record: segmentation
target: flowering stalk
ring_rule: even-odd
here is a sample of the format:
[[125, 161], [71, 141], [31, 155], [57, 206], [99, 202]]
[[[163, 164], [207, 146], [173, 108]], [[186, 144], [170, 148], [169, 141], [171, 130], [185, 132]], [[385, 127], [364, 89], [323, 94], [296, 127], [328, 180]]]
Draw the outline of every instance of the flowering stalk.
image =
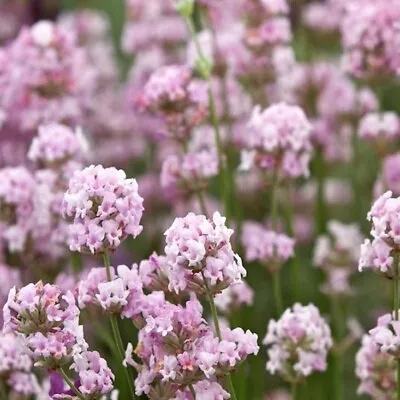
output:
[[291, 386], [291, 399], [293, 400], [297, 400], [297, 392], [298, 386], [296, 382], [293, 382]]
[[208, 95], [209, 103], [210, 118], [214, 129], [216, 145], [217, 145], [221, 184], [224, 209], [224, 214], [228, 222], [230, 217], [229, 204], [229, 178], [225, 166], [225, 158], [220, 131], [220, 124], [216, 109], [214, 97], [210, 80], [211, 70], [210, 61], [205, 56], [197, 37], [195, 27], [191, 15], [183, 15], [191, 33], [199, 58], [198, 68], [200, 73], [209, 83]]
[[[111, 315], [110, 319], [114, 340], [117, 347], [118, 358], [121, 366], [125, 357], [125, 352], [121, 336], [118, 325], [117, 320], [115, 315]], [[128, 383], [129, 391], [132, 399], [136, 398], [134, 389], [134, 385], [132, 381], [131, 377], [127, 368], [124, 368], [124, 372], [126, 379]], [[107, 279], [110, 283], [111, 279], [110, 261], [108, 253], [104, 251], [103, 255], [103, 259], [106, 270]]]
[[63, 369], [63, 368], [59, 367], [58, 371], [62, 376], [64, 380], [79, 399], [84, 400], [85, 400], [85, 398], [82, 393], [78, 390], [74, 384], [70, 379]]
[[[296, 257], [296, 253], [295, 251], [293, 257], [290, 262], [291, 272], [291, 278], [292, 292], [295, 299], [297, 302], [299, 295], [299, 290], [301, 286], [299, 277], [300, 277], [299, 265], [298, 265]], [[287, 225], [286, 229], [288, 233], [291, 237], [294, 237], [293, 218], [293, 209], [291, 201], [292, 198], [290, 184], [287, 187], [288, 191], [287, 195], [286, 208], [286, 225]]]
[[[271, 192], [270, 214], [272, 229], [274, 231], [276, 231], [277, 220], [278, 204], [277, 200], [278, 182], [278, 172], [275, 170], [273, 174]], [[281, 315], [283, 311], [283, 306], [281, 289], [280, 276], [280, 272], [278, 268], [273, 274], [273, 287], [276, 306], [278, 315]]]
[[[343, 384], [343, 352], [339, 350], [334, 355], [334, 368], [333, 372], [334, 376], [335, 388], [335, 393], [334, 398], [337, 400], [342, 400], [344, 391]], [[340, 301], [339, 299], [332, 296], [331, 300], [332, 306], [333, 321], [336, 339], [336, 343], [341, 343], [343, 334], [343, 318]]]
[[[393, 261], [394, 263], [395, 275], [393, 280], [394, 308], [394, 315], [396, 320], [399, 320], [399, 310], [400, 306], [399, 299], [399, 291], [400, 281], [399, 270], [400, 256], [396, 253]], [[400, 358], [397, 358], [397, 400], [400, 400]]]
[[[204, 283], [206, 290], [206, 295], [207, 295], [211, 311], [214, 325], [217, 336], [220, 341], [222, 341], [222, 337], [220, 328], [219, 324], [218, 313], [215, 304], [214, 300], [213, 295], [210, 290], [206, 277], [205, 277], [203, 272], [202, 271], [202, 275]], [[226, 381], [232, 398], [232, 400], [237, 400], [237, 398], [230, 373], [228, 373], [226, 377]]]

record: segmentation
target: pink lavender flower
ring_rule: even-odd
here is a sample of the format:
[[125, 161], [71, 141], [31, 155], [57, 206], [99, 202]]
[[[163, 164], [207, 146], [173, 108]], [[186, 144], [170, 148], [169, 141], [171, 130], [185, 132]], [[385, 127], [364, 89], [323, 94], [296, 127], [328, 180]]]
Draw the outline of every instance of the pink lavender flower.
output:
[[[223, 388], [220, 384], [216, 382], [212, 382], [208, 380], [202, 380], [193, 385], [193, 388], [197, 399], [202, 400], [207, 400], [211, 399], [216, 400], [223, 400], [231, 398], [229, 393], [223, 389]], [[175, 396], [173, 400], [195, 400], [189, 389], [184, 390], [186, 391], [178, 391]]]
[[314, 265], [328, 269], [331, 267], [351, 267], [357, 264], [360, 256], [360, 247], [363, 241], [363, 237], [359, 227], [357, 224], [344, 224], [338, 221], [332, 220], [328, 222], [328, 234], [318, 237], [315, 247], [313, 261]]
[[0, 104], [3, 109], [9, 112], [10, 121], [23, 131], [30, 131], [42, 123], [60, 121], [73, 123], [81, 119], [92, 99], [96, 82], [94, 70], [88, 61], [86, 52], [78, 47], [73, 34], [66, 31], [56, 24], [49, 21], [40, 21], [29, 28], [23, 28], [16, 39], [5, 49], [5, 62], [0, 74], [1, 88]]
[[235, 285], [230, 286], [215, 296], [215, 303], [218, 309], [225, 313], [229, 313], [233, 312], [238, 309], [243, 305], [249, 306], [253, 304], [254, 292], [252, 288], [244, 281], [242, 283]]
[[29, 159], [38, 163], [41, 165], [52, 165], [65, 162], [71, 159], [79, 159], [82, 154], [85, 150], [85, 144], [82, 133], [78, 128], [75, 132], [65, 125], [55, 123], [48, 124], [39, 126], [38, 131], [38, 135], [33, 139], [28, 154]]
[[85, 351], [74, 356], [74, 361], [71, 367], [78, 373], [80, 384], [78, 389], [82, 392], [81, 393], [89, 398], [97, 398], [102, 395], [106, 395], [112, 391], [114, 376], [105, 359], [101, 358], [99, 353], [95, 351]]
[[17, 291], [14, 287], [9, 292], [8, 300], [3, 309], [4, 323], [4, 332], [13, 332], [21, 334], [25, 341], [38, 365], [53, 367], [61, 365], [68, 362], [74, 352], [86, 347], [86, 343], [83, 338], [83, 329], [79, 324], [79, 311], [75, 304], [75, 300], [71, 292], [62, 295], [59, 289], [54, 285], [40, 283], [29, 284]]
[[171, 197], [176, 197], [180, 195], [191, 194], [207, 189], [208, 181], [213, 177], [217, 175], [219, 170], [218, 161], [218, 155], [215, 147], [214, 149], [187, 153], [181, 156], [175, 155], [171, 155], [163, 162], [161, 173], [161, 185]]
[[2, 239], [6, 241], [8, 247], [11, 252], [23, 252], [29, 232], [31, 228], [32, 216], [34, 205], [33, 201], [35, 189], [35, 182], [33, 177], [29, 171], [23, 167], [8, 167], [0, 170], [0, 180], [2, 183], [0, 186], [0, 220], [4, 225], [1, 233]]
[[208, 87], [206, 83], [199, 80], [193, 79], [192, 72], [188, 67], [178, 65], [162, 66], [152, 74], [143, 89], [143, 91], [138, 101], [139, 106], [160, 117], [165, 125], [166, 134], [178, 140], [188, 139], [191, 129], [198, 125], [207, 117], [208, 97]]
[[326, 361], [328, 352], [332, 346], [332, 341], [331, 332], [329, 326], [321, 316], [318, 309], [313, 305], [303, 306], [297, 303], [293, 307], [286, 310], [278, 321], [272, 320], [269, 322], [268, 331], [264, 339], [263, 343], [269, 347], [268, 354], [267, 370], [272, 374], [278, 373], [286, 380], [290, 382], [297, 382], [315, 371], [324, 371], [328, 365]]
[[370, 335], [363, 335], [361, 346], [356, 355], [356, 374], [360, 382], [358, 389], [358, 394], [366, 394], [374, 398], [390, 399], [395, 396], [396, 386], [397, 385], [395, 372], [396, 368], [396, 361], [393, 356], [385, 352], [381, 352], [378, 346]]
[[400, 153], [395, 153], [397, 154], [390, 155], [384, 158], [382, 168], [382, 185], [384, 190], [388, 190], [392, 191], [395, 196], [400, 196]]
[[168, 270], [169, 288], [177, 293], [184, 290], [196, 290], [201, 293], [205, 288], [204, 280], [214, 294], [218, 292], [232, 284], [241, 282], [241, 278], [245, 276], [246, 272], [238, 255], [233, 252], [230, 241], [233, 230], [226, 227], [225, 218], [215, 211], [212, 221], [203, 215], [188, 214], [182, 218], [176, 218], [170, 228], [165, 232], [166, 240], [165, 252], [169, 266]]
[[129, 236], [137, 237], [143, 229], [140, 223], [143, 210], [143, 201], [138, 192], [138, 186], [135, 179], [127, 179], [124, 171], [113, 168], [105, 168], [101, 165], [91, 166], [75, 173], [69, 184], [69, 188], [65, 194], [62, 206], [62, 212], [64, 217], [72, 221], [70, 228], [70, 250], [75, 251], [89, 251], [93, 253], [106, 251], [118, 247], [120, 243]]
[[[119, 314], [123, 316], [127, 315], [132, 316], [133, 313], [132, 308], [138, 308], [138, 302], [143, 294], [142, 289], [142, 283], [138, 273], [137, 266], [134, 265], [131, 269], [124, 265], [120, 265], [115, 269], [111, 267], [111, 281], [108, 281], [105, 268], [93, 268], [85, 279], [81, 280], [78, 285], [77, 296], [79, 307], [82, 309], [90, 305], [95, 305], [110, 313]], [[139, 313], [139, 310], [134, 311]]]
[[361, 271], [365, 268], [370, 268], [389, 277], [393, 276], [392, 266], [393, 262], [393, 252], [397, 250], [400, 242], [400, 238], [398, 233], [400, 230], [400, 226], [398, 222], [398, 215], [400, 207], [400, 198], [396, 198], [392, 197], [392, 192], [388, 191], [379, 197], [372, 206], [367, 219], [373, 223], [371, 229], [372, 241], [367, 238], [361, 247], [361, 254], [359, 262], [359, 270]]
[[380, 79], [387, 77], [395, 76], [399, 74], [400, 60], [398, 49], [398, 39], [400, 28], [398, 25], [398, 21], [400, 14], [400, 7], [397, 1], [390, 0], [386, 2], [366, 2], [361, 7], [356, 3], [348, 6], [341, 26], [342, 34], [342, 41], [345, 53], [343, 59], [344, 69], [357, 78], [366, 79]]
[[259, 261], [263, 263], [271, 273], [273, 272], [286, 262], [289, 258], [293, 257], [294, 253], [295, 240], [284, 234], [279, 233], [266, 229], [259, 223], [247, 221], [243, 226], [242, 238], [242, 243], [244, 247], [246, 260], [250, 262], [255, 261]]
[[390, 354], [398, 358], [400, 354], [400, 321], [394, 319], [391, 314], [386, 314], [377, 319], [377, 326], [369, 331], [371, 338], [372, 342], [378, 346], [379, 351]]
[[[0, 275], [2, 278], [2, 283], [0, 287], [0, 308], [1, 310], [7, 300], [8, 295], [9, 291], [12, 287], [19, 287], [21, 284], [21, 278], [19, 270], [11, 267], [7, 265], [0, 262]], [[0, 315], [0, 326], [3, 326], [2, 315]]]
[[384, 112], [382, 113], [371, 113], [364, 116], [360, 121], [358, 129], [358, 134], [361, 139], [372, 142], [378, 148], [378, 152], [383, 153], [387, 152], [387, 147], [400, 137], [400, 120], [398, 116], [395, 112]]
[[308, 176], [309, 172], [308, 167], [309, 161], [311, 157], [311, 144], [310, 140], [311, 126], [302, 110], [296, 106], [291, 106], [284, 103], [280, 103], [274, 105], [263, 111], [258, 107], [255, 108], [249, 122], [249, 130], [245, 146], [246, 150], [242, 151], [242, 169], [246, 170], [257, 167], [265, 171], [271, 171], [276, 170], [282, 178], [296, 178], [302, 176]]
[[202, 306], [195, 298], [187, 302], [185, 307], [165, 302], [160, 304], [146, 319], [146, 324], [139, 333], [139, 343], [134, 352], [140, 359], [143, 364], [139, 364], [131, 358], [133, 349], [131, 345], [127, 348], [125, 363], [137, 368], [139, 372], [136, 382], [136, 393], [140, 395], [144, 393], [151, 397], [157, 388], [159, 394], [172, 396], [180, 388], [204, 379], [213, 380], [214, 376], [221, 376], [226, 374], [246, 359], [247, 355], [258, 353], [257, 335], [239, 328], [231, 330], [227, 328], [222, 330], [222, 340], [217, 339], [202, 317]]
[[14, 372], [30, 372], [33, 365], [31, 357], [27, 348], [24, 344], [23, 340], [19, 337], [12, 333], [2, 333], [0, 336], [0, 376], [8, 376]]

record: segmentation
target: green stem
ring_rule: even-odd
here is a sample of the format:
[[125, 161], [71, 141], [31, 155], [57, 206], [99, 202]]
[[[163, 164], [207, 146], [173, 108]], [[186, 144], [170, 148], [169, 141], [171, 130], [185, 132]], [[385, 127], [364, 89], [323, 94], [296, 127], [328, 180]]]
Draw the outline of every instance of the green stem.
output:
[[[335, 400], [341, 400], [344, 398], [343, 373], [343, 353], [339, 350], [334, 356], [333, 364], [334, 370], [333, 368], [334, 379], [335, 385], [334, 386], [335, 390], [334, 395]], [[340, 302], [338, 298], [332, 297], [332, 309], [334, 329], [335, 338], [337, 343], [341, 343], [345, 332], [344, 321], [344, 317], [342, 312], [342, 308]]]
[[362, 190], [360, 179], [360, 154], [359, 144], [360, 146], [357, 130], [353, 125], [352, 140], [353, 153], [352, 166], [352, 184], [353, 188], [354, 204], [353, 206], [355, 215], [359, 221], [365, 221], [364, 214], [365, 216], [364, 209], [362, 199]]
[[280, 315], [283, 313], [283, 306], [281, 290], [280, 275], [279, 271], [275, 271], [272, 276], [273, 282], [273, 287], [275, 302], [277, 314]]
[[[229, 193], [229, 177], [226, 172], [225, 163], [225, 156], [220, 133], [220, 124], [216, 109], [215, 102], [209, 73], [205, 77], [209, 84], [208, 95], [210, 116], [211, 124], [213, 125], [218, 153], [218, 157], [220, 172], [220, 180], [222, 191], [222, 195], [224, 207], [224, 213], [228, 223], [230, 218], [229, 201], [230, 200]], [[196, 50], [200, 59], [205, 62], [207, 59], [204, 54], [197, 36], [194, 24], [192, 18], [187, 18], [186, 22], [190, 30], [192, 38], [195, 44]]]
[[325, 232], [326, 218], [326, 209], [324, 192], [325, 186], [325, 167], [323, 159], [322, 151], [318, 150], [315, 161], [315, 172], [317, 180], [317, 200], [315, 218], [315, 230], [316, 234], [320, 235]]
[[[220, 341], [222, 340], [222, 337], [219, 323], [217, 310], [215, 304], [213, 296], [211, 292], [207, 281], [205, 277], [203, 272], [202, 271], [202, 276], [204, 283], [212, 315], [214, 325], [217, 336]], [[231, 395], [231, 399], [233, 400], [237, 400], [237, 398], [232, 379], [230, 374], [228, 373], [226, 376], [226, 382], [228, 386], [229, 391]]]
[[297, 400], [297, 394], [298, 390], [297, 392], [298, 387], [297, 383], [293, 382], [291, 386], [291, 400]]
[[198, 191], [197, 194], [198, 199], [200, 207], [201, 212], [206, 216], [208, 216], [207, 208], [206, 205], [205, 201], [204, 194], [202, 191]]
[[[399, 270], [400, 256], [396, 254], [394, 258], [395, 270], [395, 275], [393, 279], [393, 299], [394, 315], [396, 320], [399, 320], [399, 310], [400, 306], [399, 297], [399, 293], [400, 277]], [[397, 362], [397, 400], [400, 400], [400, 359], [398, 359]]]
[[63, 369], [63, 368], [59, 367], [58, 371], [62, 376], [64, 380], [79, 399], [84, 400], [85, 400], [85, 398], [83, 394], [78, 390], [74, 384], [70, 379]]
[[[115, 315], [111, 315], [110, 318], [111, 326], [114, 339], [117, 348], [118, 358], [121, 366], [125, 357], [125, 352], [123, 343], [119, 329], [117, 320]], [[127, 368], [123, 368], [126, 380], [127, 380], [129, 390], [131, 399], [135, 399], [136, 398], [134, 389], [134, 385], [133, 380]], [[111, 276], [110, 259], [108, 253], [104, 252], [103, 255], [103, 259], [106, 270], [106, 273], [108, 281], [111, 281]]]
[[192, 384], [190, 384], [189, 387], [189, 389], [192, 395], [193, 399], [194, 400], [196, 399], [196, 394]]
[[[271, 222], [272, 230], [276, 231], [277, 227], [278, 207], [277, 190], [278, 192], [278, 172], [275, 170], [273, 174], [271, 190], [270, 216]], [[276, 306], [277, 311], [278, 315], [281, 315], [283, 311], [283, 305], [281, 288], [280, 275], [280, 270], [278, 269], [274, 271], [272, 276], [273, 282], [273, 288]]]
[[[290, 261], [290, 275], [292, 292], [294, 297], [295, 301], [299, 301], [299, 294], [301, 287], [300, 278], [300, 274], [299, 265], [296, 252], [294, 252], [294, 255]], [[294, 228], [292, 198], [291, 187], [288, 185], [287, 190], [285, 209], [286, 229], [287, 233], [290, 237], [294, 237]]]

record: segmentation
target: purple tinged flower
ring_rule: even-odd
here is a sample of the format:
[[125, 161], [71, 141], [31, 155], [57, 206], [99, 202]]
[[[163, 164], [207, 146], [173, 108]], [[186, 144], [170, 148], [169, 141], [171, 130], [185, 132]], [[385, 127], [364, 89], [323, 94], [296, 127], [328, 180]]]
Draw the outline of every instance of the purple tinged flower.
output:
[[140, 223], [143, 211], [143, 199], [139, 194], [136, 179], [127, 179], [124, 171], [113, 168], [105, 168], [100, 165], [96, 166], [93, 165], [75, 173], [69, 184], [69, 188], [65, 194], [62, 204], [62, 212], [65, 218], [71, 221], [70, 230], [70, 249], [74, 251], [97, 253], [115, 249], [119, 244], [129, 236], [137, 237], [143, 229]]
[[316, 371], [324, 371], [327, 366], [327, 355], [333, 343], [330, 329], [328, 325], [321, 316], [318, 309], [312, 304], [305, 306], [296, 303], [293, 307], [286, 310], [278, 321], [270, 320], [267, 333], [264, 339], [263, 343], [269, 347], [268, 354], [267, 370], [272, 374], [279, 374], [286, 380], [290, 382], [296, 382]]
[[183, 218], [176, 218], [170, 228], [165, 232], [166, 240], [165, 250], [168, 266], [166, 271], [169, 281], [169, 289], [178, 293], [183, 290], [196, 290], [201, 293], [205, 291], [204, 281], [205, 279], [212, 292], [218, 292], [234, 283], [239, 283], [246, 273], [239, 256], [233, 252], [230, 241], [233, 231], [225, 226], [225, 218], [215, 211], [212, 221], [203, 215], [197, 215], [191, 212]]

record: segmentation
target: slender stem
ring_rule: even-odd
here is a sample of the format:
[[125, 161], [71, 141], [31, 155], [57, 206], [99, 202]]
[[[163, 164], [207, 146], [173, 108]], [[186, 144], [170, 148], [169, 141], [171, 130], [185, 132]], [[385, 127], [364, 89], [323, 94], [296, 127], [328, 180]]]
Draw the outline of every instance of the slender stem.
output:
[[[400, 269], [400, 257], [397, 253], [394, 258], [395, 270], [395, 275], [393, 281], [393, 288], [394, 288], [393, 292], [394, 296], [393, 300], [394, 314], [396, 320], [399, 320], [399, 310], [400, 306], [399, 297], [399, 293], [400, 277], [400, 273], [399, 275]], [[397, 400], [400, 400], [400, 359], [398, 359], [397, 362]]]
[[[120, 365], [122, 365], [125, 356], [125, 352], [123, 343], [119, 329], [117, 320], [115, 315], [111, 315], [110, 318], [111, 326], [114, 339], [117, 349], [118, 357]], [[136, 398], [134, 389], [134, 385], [133, 380], [127, 368], [123, 368], [124, 372], [128, 384], [131, 400]], [[103, 259], [106, 270], [106, 273], [108, 281], [111, 281], [111, 272], [109, 255], [105, 252], [103, 255]]]
[[[276, 231], [277, 227], [278, 205], [277, 197], [278, 185], [278, 174], [276, 169], [273, 174], [271, 192], [270, 215], [272, 230]], [[279, 316], [283, 311], [283, 305], [281, 288], [280, 275], [280, 270], [278, 269], [274, 271], [272, 276], [273, 282], [273, 288], [276, 306], [277, 312]]]
[[275, 301], [277, 314], [280, 315], [283, 313], [283, 306], [281, 290], [280, 274], [279, 271], [275, 271], [272, 276], [273, 282], [273, 288]]
[[[229, 177], [226, 172], [225, 163], [225, 156], [220, 133], [220, 124], [216, 109], [214, 97], [209, 74], [205, 77], [209, 84], [208, 95], [210, 116], [211, 124], [213, 125], [218, 153], [218, 157], [220, 172], [220, 177], [224, 209], [224, 213], [228, 223], [230, 218], [229, 201]], [[206, 62], [207, 60], [199, 42], [195, 29], [193, 21], [191, 18], [186, 18], [186, 22], [190, 30], [192, 38], [195, 44], [196, 50], [201, 61]]]
[[197, 195], [200, 207], [201, 212], [206, 216], [208, 216], [207, 208], [206, 205], [203, 191], [199, 190], [197, 193]]
[[0, 379], [0, 399], [3, 400], [7, 400], [7, 394], [5, 382], [3, 379]]
[[[222, 340], [221, 330], [220, 329], [217, 310], [215, 304], [213, 296], [211, 292], [207, 281], [205, 277], [203, 272], [202, 271], [202, 275], [210, 307], [212, 315], [214, 325], [217, 336], [220, 341]], [[226, 376], [226, 382], [228, 386], [229, 391], [231, 395], [231, 399], [233, 400], [237, 400], [237, 398], [232, 379], [230, 374], [228, 373]]]
[[84, 400], [85, 400], [85, 398], [84, 396], [74, 384], [70, 379], [63, 369], [63, 368], [59, 367], [58, 371], [62, 376], [64, 380], [75, 394], [79, 399]]
[[196, 399], [196, 394], [192, 384], [190, 384], [189, 387], [189, 389], [192, 395], [193, 399], [194, 400]]
[[[343, 351], [338, 351], [334, 356], [333, 365], [334, 383], [335, 381], [334, 390], [334, 400], [341, 400], [344, 398], [343, 373]], [[340, 301], [338, 298], [332, 297], [331, 301], [332, 303], [332, 313], [333, 317], [334, 331], [336, 343], [341, 343], [343, 339], [344, 331], [344, 318]]]
[[297, 383], [293, 382], [291, 386], [291, 400], [297, 400], [297, 397], [298, 387]]
[[325, 232], [326, 218], [326, 208], [324, 192], [325, 190], [325, 168], [323, 159], [322, 150], [318, 150], [315, 161], [315, 172], [317, 179], [317, 200], [315, 218], [315, 232], [319, 235]]
[[[301, 288], [300, 277], [300, 273], [298, 260], [295, 252], [293, 257], [290, 261], [290, 273], [291, 287], [293, 296], [297, 302], [299, 299], [299, 293]], [[285, 213], [286, 225], [287, 234], [292, 237], [294, 237], [294, 227], [293, 212], [291, 187], [288, 184], [287, 189]]]

